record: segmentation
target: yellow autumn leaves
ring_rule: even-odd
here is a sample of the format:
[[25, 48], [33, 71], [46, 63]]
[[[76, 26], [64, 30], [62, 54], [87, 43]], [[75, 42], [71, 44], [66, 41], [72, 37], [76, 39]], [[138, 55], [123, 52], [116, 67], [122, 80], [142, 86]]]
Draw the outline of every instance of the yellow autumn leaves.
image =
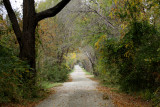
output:
[[[116, 23], [120, 25], [121, 29], [121, 37], [123, 38], [127, 29], [129, 24], [134, 21], [136, 20], [139, 21], [151, 21], [151, 17], [153, 17], [152, 13], [155, 12], [160, 11], [157, 8], [160, 6], [156, 3], [152, 1], [144, 0], [114, 0], [114, 6], [112, 6], [112, 8], [110, 12], [109, 17], [112, 19], [116, 19], [117, 21]], [[148, 11], [148, 6], [151, 6], [151, 9], [149, 10]]]
[[102, 35], [95, 44], [96, 49], [100, 49], [98, 48], [103, 47], [99, 44], [104, 40], [105, 40], [107, 36], [106, 35]]
[[124, 56], [128, 58], [131, 57], [133, 57], [134, 56], [132, 52], [133, 47], [134, 49], [133, 42], [131, 42], [126, 44], [125, 43], [125, 48], [128, 49], [127, 52], [125, 52]]
[[67, 60], [71, 59], [72, 60], [76, 59], [76, 55], [77, 57], [76, 53], [72, 52], [74, 53], [70, 53], [69, 55], [63, 57]]

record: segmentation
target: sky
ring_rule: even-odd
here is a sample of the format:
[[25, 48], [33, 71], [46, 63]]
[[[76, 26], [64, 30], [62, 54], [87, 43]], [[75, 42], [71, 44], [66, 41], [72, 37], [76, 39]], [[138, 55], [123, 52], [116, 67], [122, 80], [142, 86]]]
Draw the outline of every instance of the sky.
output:
[[[23, 0], [10, 0], [11, 4], [13, 9], [19, 11], [21, 13], [22, 13], [22, 9], [21, 6], [23, 2]], [[2, 15], [3, 13], [3, 17], [5, 17], [7, 13], [5, 9], [6, 8], [2, 8], [3, 12]], [[35, 0], [35, 2], [38, 2], [43, 1], [45, 0]], [[2, 0], [0, 0], [0, 1], [1, 1]]]
[[[23, 0], [10, 0], [12, 7], [17, 10], [22, 11], [21, 6], [23, 2]], [[44, 1], [42, 0], [35, 0], [35, 2]]]

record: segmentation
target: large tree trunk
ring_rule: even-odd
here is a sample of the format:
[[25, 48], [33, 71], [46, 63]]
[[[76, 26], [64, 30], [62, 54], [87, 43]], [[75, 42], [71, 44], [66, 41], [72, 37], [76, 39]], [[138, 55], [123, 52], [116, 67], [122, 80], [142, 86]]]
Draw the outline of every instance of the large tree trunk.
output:
[[36, 74], [36, 69], [35, 54], [36, 56], [35, 47], [35, 30], [37, 23], [36, 18], [36, 14], [34, 6], [34, 0], [23, 0], [23, 31], [21, 39], [22, 45], [20, 48], [20, 58], [23, 60], [29, 61], [28, 62], [30, 66], [33, 70], [34, 77]]
[[4, 5], [7, 11], [12, 24], [13, 29], [18, 41], [20, 48], [20, 58], [23, 60], [28, 61], [29, 64], [32, 69], [31, 70], [33, 74], [33, 79], [36, 75], [36, 63], [35, 56], [36, 58], [35, 45], [35, 30], [38, 23], [40, 21], [46, 18], [55, 16], [57, 14], [71, 1], [69, 0], [63, 0], [60, 2], [55, 6], [39, 13], [36, 13], [34, 4], [35, 6], [34, 0], [23, 0], [23, 30], [22, 32], [19, 25], [15, 14], [10, 3], [10, 0], [3, 0]]

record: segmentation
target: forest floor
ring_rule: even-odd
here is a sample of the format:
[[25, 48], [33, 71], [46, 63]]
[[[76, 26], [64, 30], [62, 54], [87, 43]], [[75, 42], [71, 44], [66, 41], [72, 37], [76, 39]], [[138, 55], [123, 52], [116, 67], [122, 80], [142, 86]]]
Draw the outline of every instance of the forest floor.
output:
[[62, 86], [54, 88], [54, 89], [56, 92], [56, 93], [51, 95], [46, 99], [36, 106], [37, 107], [113, 107], [113, 105], [109, 97], [104, 99], [104, 94], [97, 89], [98, 85], [98, 82], [92, 80], [88, 78], [84, 71], [83, 73], [82, 67], [81, 69], [78, 65], [76, 65], [74, 71], [70, 75], [72, 79], [73, 80], [69, 82], [65, 82]]

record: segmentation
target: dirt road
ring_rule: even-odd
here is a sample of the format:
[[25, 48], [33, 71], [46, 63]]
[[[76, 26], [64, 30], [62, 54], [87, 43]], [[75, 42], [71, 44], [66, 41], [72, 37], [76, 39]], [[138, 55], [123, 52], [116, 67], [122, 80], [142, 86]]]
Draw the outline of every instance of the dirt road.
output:
[[98, 84], [98, 83], [87, 78], [85, 74], [81, 68], [77, 65], [76, 65], [74, 70], [75, 71], [71, 73], [72, 80], [73, 78], [72, 82], [67, 82], [62, 85], [64, 86], [58, 87], [56, 89], [56, 94], [51, 95], [50, 97], [42, 102], [38, 105], [35, 107], [113, 107], [113, 106], [110, 100], [103, 100], [103, 93], [99, 92], [96, 88]]

